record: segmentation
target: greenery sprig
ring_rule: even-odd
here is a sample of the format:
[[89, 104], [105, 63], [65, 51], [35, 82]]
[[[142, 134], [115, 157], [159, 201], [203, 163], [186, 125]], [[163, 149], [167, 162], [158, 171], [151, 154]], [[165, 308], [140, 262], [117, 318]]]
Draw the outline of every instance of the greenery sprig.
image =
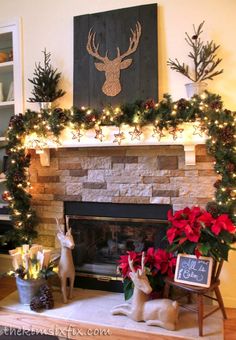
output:
[[20, 114], [12, 117], [8, 131], [8, 142], [7, 151], [9, 158], [9, 166], [7, 172], [7, 181], [8, 193], [5, 194], [5, 198], [9, 203], [15, 228], [14, 236], [18, 244], [29, 242], [36, 236], [35, 229], [36, 223], [35, 214], [31, 207], [30, 183], [28, 177], [28, 168], [30, 164], [30, 156], [24, 144], [25, 137], [33, 133], [46, 138], [58, 138], [62, 130], [68, 126], [74, 130], [95, 128], [99, 126], [109, 126], [113, 125], [119, 127], [123, 124], [128, 124], [133, 127], [139, 124], [140, 127], [151, 124], [159, 130], [177, 128], [182, 122], [193, 122], [197, 119], [204, 131], [208, 134], [207, 147], [209, 154], [215, 158], [214, 168], [220, 179], [215, 182], [216, 189], [215, 200], [207, 205], [207, 209], [213, 214], [227, 213], [232, 220], [236, 222], [235, 212], [236, 192], [236, 170], [235, 137], [236, 133], [235, 118], [235, 112], [224, 109], [220, 96], [206, 92], [203, 96], [195, 96], [189, 100], [183, 99], [174, 102], [170, 95], [165, 95], [159, 103], [155, 103], [151, 100], [145, 101], [139, 100], [133, 103], [125, 104], [118, 108], [106, 107], [102, 111], [91, 108], [86, 108], [67, 110], [63, 110], [59, 108], [45, 110], [38, 112], [27, 110], [24, 115]]
[[223, 69], [219, 70], [215, 70], [222, 60], [221, 58], [216, 58], [216, 52], [221, 45], [217, 45], [212, 41], [204, 43], [201, 39], [200, 35], [203, 33], [202, 28], [204, 24], [204, 20], [197, 28], [197, 30], [193, 24], [194, 34], [191, 38], [187, 32], [184, 34], [186, 35], [185, 40], [192, 50], [189, 52], [188, 57], [192, 60], [194, 67], [192, 71], [188, 65], [184, 63], [180, 63], [178, 59], [175, 58], [175, 60], [169, 59], [166, 64], [172, 69], [182, 74], [192, 81], [197, 82], [203, 81], [208, 79], [211, 80], [216, 76], [222, 73]]

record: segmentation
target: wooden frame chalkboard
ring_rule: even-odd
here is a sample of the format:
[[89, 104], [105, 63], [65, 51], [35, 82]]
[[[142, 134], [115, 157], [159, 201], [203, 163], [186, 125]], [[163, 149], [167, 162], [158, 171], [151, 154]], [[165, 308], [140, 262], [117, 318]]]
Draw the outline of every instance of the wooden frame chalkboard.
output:
[[[95, 108], [101, 108], [108, 105], [117, 106], [140, 99], [145, 100], [151, 98], [158, 102], [158, 80], [157, 21], [157, 4], [150, 4], [98, 13], [82, 15], [74, 17], [74, 57], [73, 104], [75, 107], [88, 106]], [[122, 62], [119, 81], [121, 88], [117, 93], [112, 96], [107, 95], [103, 89], [105, 82], [108, 78], [105, 71], [107, 69], [99, 58], [107, 56], [110, 60], [115, 60], [118, 54], [118, 48], [121, 55], [125, 54], [129, 48], [130, 40], [133, 36], [132, 31], [135, 32], [140, 24], [140, 36], [138, 44], [132, 53], [122, 60], [127, 63], [126, 67]], [[93, 53], [88, 51], [89, 35]], [[113, 76], [109, 79], [113, 79], [114, 74], [109, 72]]]
[[213, 263], [213, 259], [210, 257], [202, 257], [202, 256], [198, 258], [194, 255], [178, 254], [175, 274], [174, 281], [191, 285], [203, 287], [209, 287], [211, 282], [212, 269]]

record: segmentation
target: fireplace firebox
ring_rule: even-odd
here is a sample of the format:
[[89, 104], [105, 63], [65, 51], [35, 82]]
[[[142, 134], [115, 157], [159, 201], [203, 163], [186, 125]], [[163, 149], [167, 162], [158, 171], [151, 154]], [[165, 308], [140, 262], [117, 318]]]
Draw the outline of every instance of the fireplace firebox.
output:
[[166, 243], [164, 236], [168, 224], [167, 217], [167, 212], [173, 208], [168, 204], [122, 204], [108, 203], [86, 202], [64, 202], [64, 210], [75, 241], [75, 247], [73, 251], [73, 256], [76, 272], [75, 286], [85, 288], [98, 289], [114, 291], [122, 291], [122, 286], [121, 277], [117, 269], [118, 262], [120, 255], [124, 255], [128, 251], [134, 251], [138, 252], [145, 251], [150, 247], [159, 248], [166, 248]]

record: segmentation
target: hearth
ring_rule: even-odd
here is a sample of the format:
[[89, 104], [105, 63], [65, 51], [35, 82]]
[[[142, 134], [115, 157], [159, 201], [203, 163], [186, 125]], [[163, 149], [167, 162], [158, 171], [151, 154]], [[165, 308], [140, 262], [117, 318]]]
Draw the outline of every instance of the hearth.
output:
[[76, 272], [76, 280], [75, 285], [79, 287], [117, 291], [122, 291], [122, 286], [121, 277], [117, 270], [117, 266], [120, 255], [126, 254], [127, 249], [139, 252], [147, 250], [149, 247], [160, 248], [165, 248], [166, 244], [164, 237], [167, 224], [167, 211], [173, 208], [168, 204], [126, 204], [83, 202], [64, 202], [64, 207], [65, 215], [68, 219], [75, 242], [75, 247], [73, 251], [73, 256]]

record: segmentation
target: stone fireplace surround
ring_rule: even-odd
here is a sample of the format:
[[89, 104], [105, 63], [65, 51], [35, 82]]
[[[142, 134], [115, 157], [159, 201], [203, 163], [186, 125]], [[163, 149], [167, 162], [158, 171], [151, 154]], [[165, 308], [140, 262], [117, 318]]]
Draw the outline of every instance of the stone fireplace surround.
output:
[[29, 172], [31, 184], [32, 204], [39, 219], [38, 230], [38, 241], [45, 246], [53, 247], [58, 246], [56, 238], [55, 217], [59, 218], [61, 223], [64, 223], [64, 201], [105, 202], [119, 203], [154, 204], [166, 203], [172, 205], [174, 210], [182, 209], [186, 206], [198, 205], [203, 206], [214, 197], [214, 183], [217, 177], [213, 169], [213, 159], [207, 155], [205, 145], [196, 145], [196, 165], [185, 165], [184, 158], [184, 147], [176, 145], [162, 146], [134, 146], [75, 148], [50, 149], [51, 157], [50, 166], [44, 168], [40, 162], [39, 157], [33, 150]]

